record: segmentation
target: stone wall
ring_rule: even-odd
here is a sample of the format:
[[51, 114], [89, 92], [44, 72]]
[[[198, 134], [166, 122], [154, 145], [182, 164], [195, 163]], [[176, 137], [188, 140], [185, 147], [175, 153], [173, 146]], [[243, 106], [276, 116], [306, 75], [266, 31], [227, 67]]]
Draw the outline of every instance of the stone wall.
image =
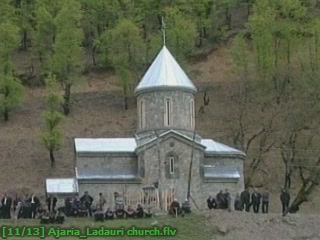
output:
[[87, 167], [92, 168], [111, 168], [117, 171], [121, 171], [124, 169], [132, 170], [136, 170], [138, 169], [138, 165], [137, 158], [132, 156], [110, 156], [107, 155], [103, 156], [78, 156], [76, 166], [79, 168], [83, 168]]
[[[191, 195], [201, 209], [206, 209], [206, 200], [209, 195], [215, 196], [220, 190], [228, 189], [233, 200], [237, 192], [241, 192], [244, 188], [243, 167], [243, 160], [236, 158], [214, 157], [205, 158], [203, 151], [198, 148], [194, 150], [194, 155], [191, 186]], [[179, 201], [183, 201], [187, 195], [189, 168], [191, 156], [191, 146], [178, 140], [173, 137], [160, 142], [161, 175], [162, 188], [166, 189], [171, 188], [175, 188]], [[202, 168], [204, 163], [219, 166], [236, 166], [239, 170], [241, 177], [238, 182], [232, 183], [205, 183], [203, 177]], [[140, 153], [137, 160], [144, 163], [144, 171], [145, 177], [143, 180], [143, 184], [151, 184], [159, 179], [159, 167], [157, 146], [156, 144]], [[168, 157], [172, 153], [178, 157], [177, 166], [179, 173], [177, 177], [168, 177]]]
[[91, 195], [94, 199], [98, 199], [99, 192], [103, 193], [104, 196], [107, 202], [107, 207], [109, 204], [111, 208], [113, 206], [112, 205], [114, 197], [114, 192], [117, 192], [122, 195], [123, 193], [128, 192], [130, 193], [135, 192], [141, 191], [141, 185], [139, 184], [117, 184], [103, 183], [105, 184], [97, 183], [81, 183], [80, 181], [79, 186], [79, 196], [83, 195], [85, 191], [88, 191], [89, 195]]
[[[215, 196], [221, 190], [228, 189], [232, 197], [232, 204], [237, 192], [241, 192], [244, 188], [243, 165], [243, 160], [238, 158], [228, 158], [224, 156], [204, 156], [204, 148], [196, 144], [194, 152], [191, 187], [191, 195], [198, 206], [202, 209], [206, 209], [206, 200], [209, 195]], [[102, 156], [92, 157], [86, 156], [77, 157], [77, 167], [84, 167], [86, 166], [99, 168], [126, 169], [138, 169], [139, 174], [142, 178], [141, 184], [101, 183], [83, 183], [79, 182], [79, 191], [81, 196], [86, 190], [93, 196], [97, 196], [99, 192], [103, 192], [109, 202], [112, 200], [114, 192], [137, 192], [142, 190], [142, 186], [149, 185], [153, 185], [159, 178], [159, 166], [157, 141], [152, 145], [146, 145], [144, 149], [138, 153], [138, 157], [126, 156]], [[169, 189], [174, 188], [176, 192], [176, 197], [181, 202], [186, 198], [188, 185], [189, 169], [192, 147], [192, 142], [172, 133], [161, 138], [159, 142], [160, 155], [161, 189]], [[203, 173], [202, 169], [203, 165], [228, 166], [236, 166], [239, 170], [241, 177], [238, 182], [232, 183], [208, 183], [204, 182]], [[176, 174], [168, 175], [169, 165], [169, 156], [173, 155], [176, 159], [175, 164], [175, 170]]]
[[[187, 92], [179, 91], [160, 91], [156, 92], [149, 92], [142, 94], [137, 97], [137, 103], [138, 119], [140, 119], [140, 110], [139, 105], [141, 100], [144, 100], [145, 110], [144, 108], [145, 116], [145, 120], [146, 125], [144, 129], [140, 129], [140, 125], [138, 121], [138, 131], [142, 130], [165, 129], [179, 129], [192, 130], [195, 128], [191, 127], [191, 108], [190, 106], [191, 100], [195, 100], [193, 94]], [[165, 101], [167, 98], [171, 99], [171, 121], [172, 125], [169, 127], [164, 126], [165, 105]], [[195, 121], [195, 119], [192, 120]]]

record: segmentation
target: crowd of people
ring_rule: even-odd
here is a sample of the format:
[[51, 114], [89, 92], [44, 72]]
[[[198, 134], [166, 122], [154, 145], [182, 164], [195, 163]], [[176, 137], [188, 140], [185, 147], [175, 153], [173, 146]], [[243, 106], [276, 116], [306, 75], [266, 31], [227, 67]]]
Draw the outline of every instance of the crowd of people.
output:
[[[106, 205], [106, 200], [101, 192], [95, 201], [86, 191], [82, 197], [66, 198], [63, 206], [57, 207], [57, 198], [53, 196], [48, 196], [45, 200], [45, 204], [42, 204], [39, 199], [35, 194], [27, 195], [22, 198], [16, 195], [14, 199], [4, 193], [0, 203], [0, 218], [5, 219], [11, 219], [13, 214], [13, 219], [26, 218], [34, 219], [39, 218], [44, 223], [51, 223], [56, 222], [61, 224], [64, 220], [64, 216], [70, 216], [74, 217], [89, 216], [94, 217], [97, 221], [110, 220], [116, 218], [140, 218], [152, 216], [151, 207], [146, 210], [142, 207], [142, 203], [137, 205], [135, 209], [131, 206], [125, 207], [124, 200], [120, 194], [114, 192], [115, 206], [113, 209]], [[270, 196], [268, 191], [258, 192], [255, 188], [251, 194], [247, 187], [242, 193], [236, 195], [234, 201], [234, 209], [237, 211], [243, 211], [250, 212], [252, 206], [253, 213], [259, 213], [261, 205], [262, 213], [268, 213], [269, 209], [269, 202]], [[210, 196], [207, 200], [207, 205], [209, 209], [226, 209], [231, 212], [231, 196], [227, 188], [225, 191], [220, 190], [215, 197]], [[181, 205], [176, 198], [169, 206], [169, 214], [173, 216], [183, 215], [191, 212], [191, 205], [187, 198]], [[280, 199], [282, 206], [282, 211], [284, 215], [289, 211], [290, 195], [286, 189], [283, 189], [280, 195]]]
[[[236, 194], [234, 201], [234, 209], [237, 211], [243, 211], [250, 212], [251, 206], [254, 213], [259, 213], [261, 205], [261, 209], [262, 213], [268, 213], [269, 209], [270, 193], [267, 191], [258, 192], [255, 188], [251, 194], [247, 187], [243, 192]], [[207, 200], [207, 205], [209, 209], [227, 209], [231, 212], [231, 197], [227, 188], [224, 192], [221, 189], [214, 199], [211, 195]], [[290, 195], [286, 189], [282, 189], [280, 196], [280, 200], [282, 205], [282, 213], [284, 214], [288, 213], [289, 209], [290, 199]]]
[[66, 197], [63, 205], [57, 206], [58, 200], [56, 197], [50, 195], [45, 199], [45, 203], [41, 203], [38, 197], [32, 194], [30, 196], [26, 195], [23, 198], [18, 196], [18, 195], [13, 199], [5, 193], [3, 196], [0, 203], [0, 219], [18, 219], [22, 218], [27, 219], [40, 219], [42, 223], [63, 223], [65, 216], [79, 217], [90, 216], [102, 221], [106, 219], [123, 218], [135, 218], [151, 217], [152, 215], [150, 207], [146, 212], [140, 203], [135, 210], [129, 205], [126, 210], [123, 199], [118, 193], [115, 193], [115, 197], [116, 205], [113, 211], [110, 207], [106, 207], [106, 200], [101, 192], [96, 200], [96, 202], [86, 191], [82, 197]]

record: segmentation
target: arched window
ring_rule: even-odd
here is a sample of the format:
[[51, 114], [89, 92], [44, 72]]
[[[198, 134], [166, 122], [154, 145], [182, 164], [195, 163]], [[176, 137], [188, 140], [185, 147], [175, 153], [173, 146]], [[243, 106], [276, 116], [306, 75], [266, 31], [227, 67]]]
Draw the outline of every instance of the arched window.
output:
[[171, 101], [170, 99], [166, 99], [165, 102], [165, 109], [164, 124], [166, 126], [170, 126], [171, 124]]
[[190, 102], [190, 110], [191, 114], [190, 118], [191, 128], [194, 128], [195, 124], [195, 112], [194, 105], [194, 101], [193, 98]]
[[144, 100], [141, 100], [139, 106], [140, 123], [140, 129], [146, 128], [145, 127], [145, 105]]
[[169, 172], [170, 174], [174, 174], [175, 173], [174, 168], [175, 170], [175, 161], [174, 156], [170, 156], [169, 159]]

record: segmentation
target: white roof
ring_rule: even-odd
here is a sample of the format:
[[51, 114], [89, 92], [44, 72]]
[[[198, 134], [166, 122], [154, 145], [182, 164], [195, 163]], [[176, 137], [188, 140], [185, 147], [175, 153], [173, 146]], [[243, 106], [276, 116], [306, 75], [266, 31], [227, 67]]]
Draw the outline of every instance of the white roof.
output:
[[202, 139], [201, 142], [201, 144], [205, 146], [206, 148], [205, 152], [208, 153], [233, 154], [238, 154], [242, 155], [246, 156], [244, 155], [246, 154], [241, 151], [230, 147], [221, 143], [214, 141], [210, 139]]
[[136, 94], [142, 91], [152, 90], [162, 88], [166, 88], [164, 89], [175, 87], [173, 88], [178, 88], [194, 92], [198, 91], [192, 82], [185, 73], [166, 47], [167, 46], [163, 46], [163, 47], [155, 59], [150, 67], [147, 71], [135, 90]]
[[62, 179], [46, 179], [46, 192], [50, 194], [73, 193], [78, 193], [78, 187], [77, 182], [76, 180], [72, 178], [68, 178], [64, 179], [60, 178]]
[[78, 153], [95, 153], [116, 152], [135, 152], [135, 150], [137, 146], [135, 138], [76, 138], [75, 141], [75, 151]]

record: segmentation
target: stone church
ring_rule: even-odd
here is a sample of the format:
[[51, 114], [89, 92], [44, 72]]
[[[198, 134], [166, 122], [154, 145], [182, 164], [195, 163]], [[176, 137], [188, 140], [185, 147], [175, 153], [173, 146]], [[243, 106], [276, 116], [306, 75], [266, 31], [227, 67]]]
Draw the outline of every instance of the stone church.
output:
[[108, 201], [113, 198], [113, 193], [141, 192], [146, 188], [156, 191], [172, 190], [179, 201], [183, 201], [187, 197], [190, 163], [192, 159], [191, 197], [200, 208], [206, 208], [206, 200], [209, 195], [215, 195], [219, 190], [227, 188], [233, 196], [238, 192], [242, 191], [244, 187], [243, 166], [245, 158], [245, 153], [210, 139], [202, 139], [195, 131], [195, 104], [194, 99], [197, 89], [165, 46], [164, 45], [136, 88], [135, 93], [137, 101], [137, 115], [138, 121], [137, 132], [133, 138], [75, 138], [76, 172], [75, 178], [80, 196], [87, 190], [91, 196], [97, 196], [99, 192], [103, 192]]

